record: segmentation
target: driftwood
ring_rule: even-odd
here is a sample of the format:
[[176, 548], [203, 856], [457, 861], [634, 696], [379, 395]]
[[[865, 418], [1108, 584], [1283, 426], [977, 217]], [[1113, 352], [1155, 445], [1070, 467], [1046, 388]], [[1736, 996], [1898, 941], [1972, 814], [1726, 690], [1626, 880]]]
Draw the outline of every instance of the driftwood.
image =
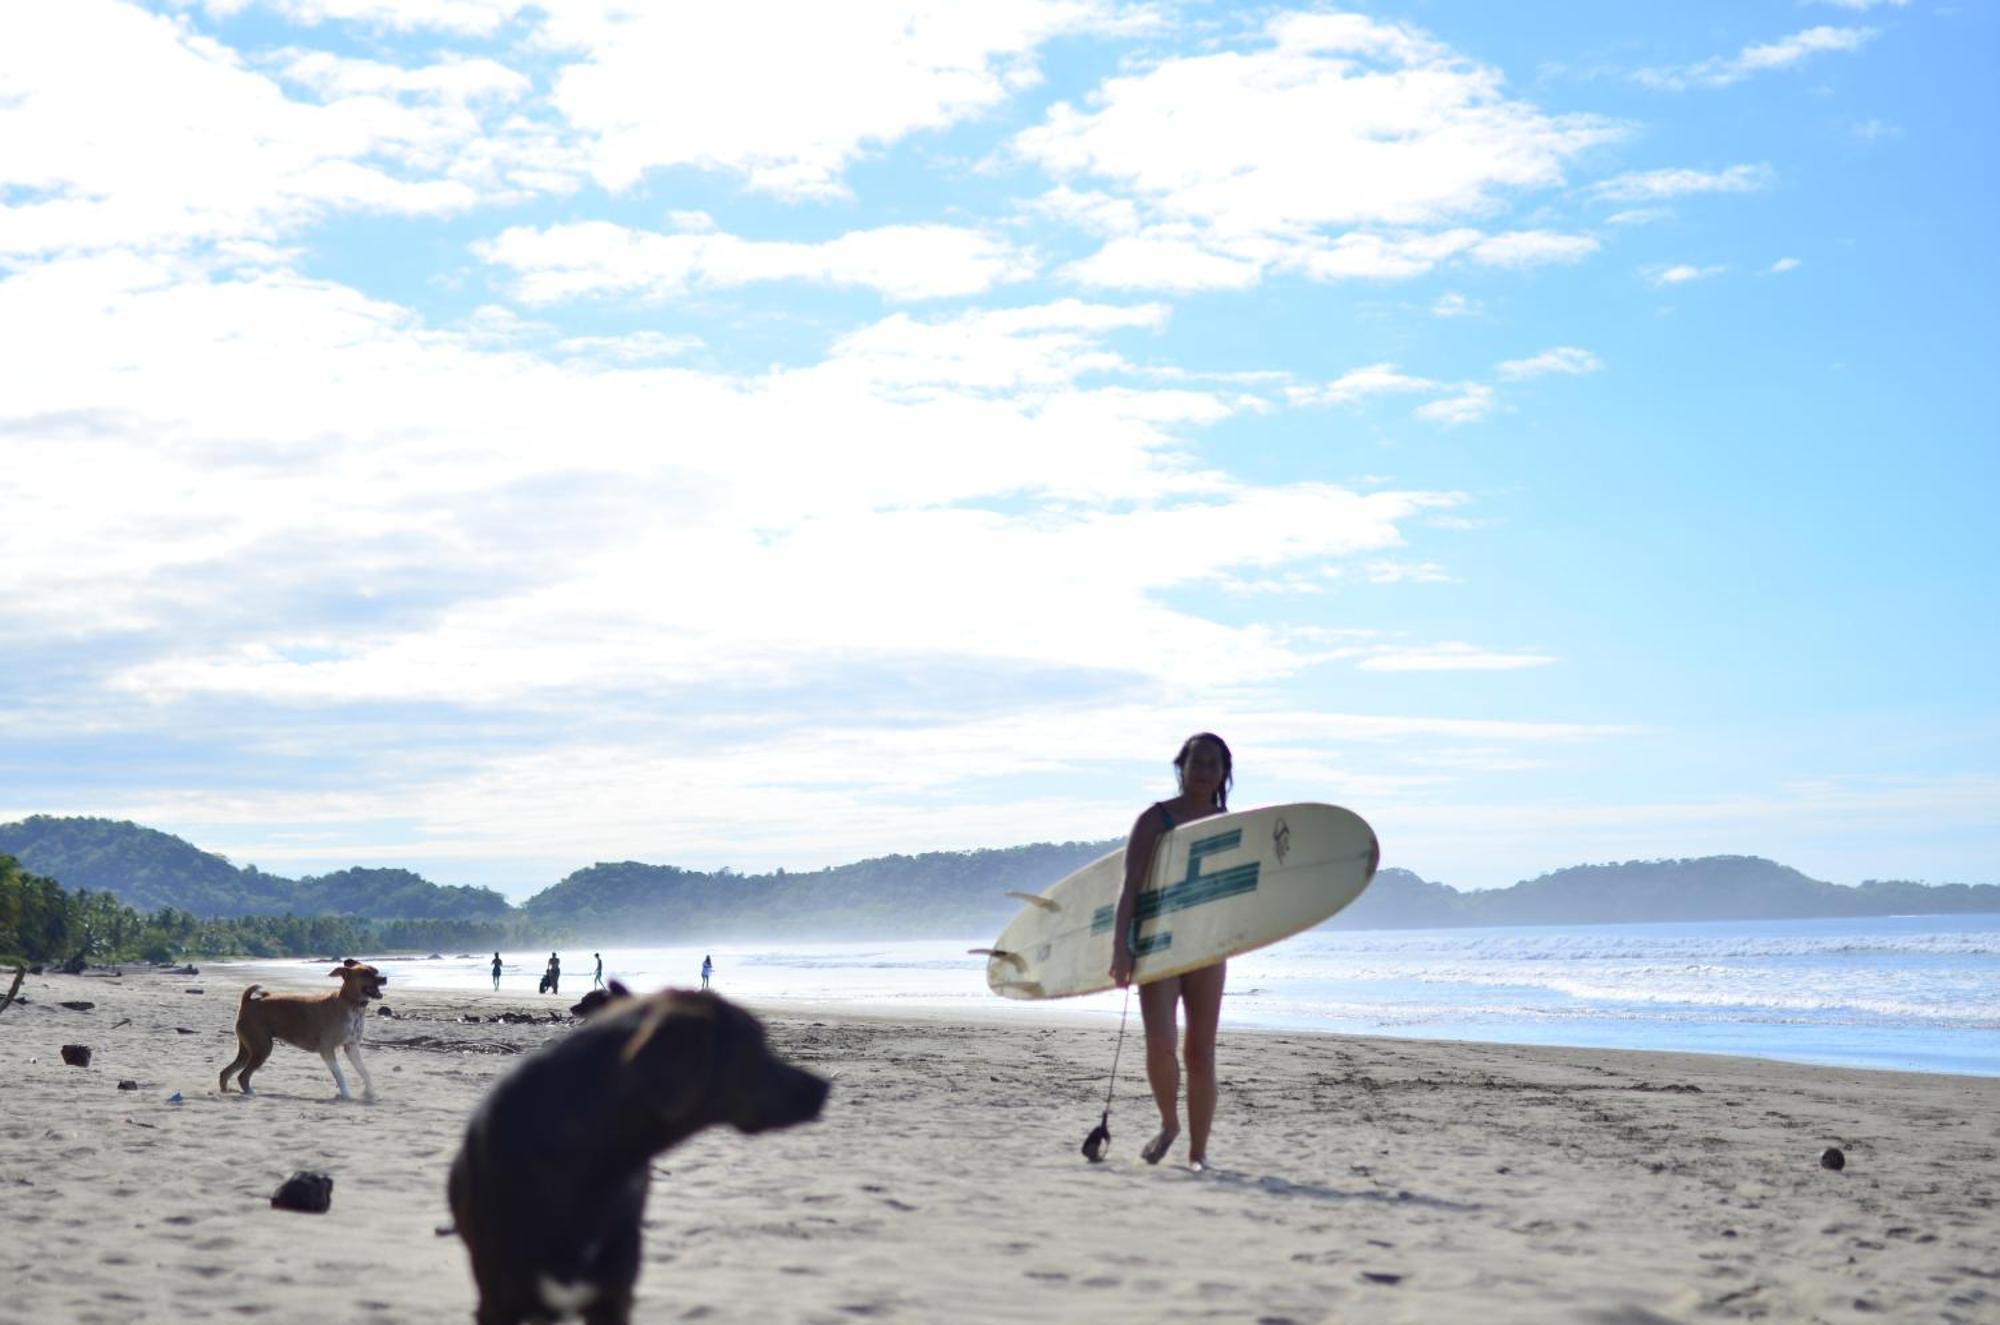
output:
[[5, 998], [0, 1000], [0, 1011], [3, 1011], [14, 1001], [27, 972], [26, 967], [17, 967], [12, 984]]

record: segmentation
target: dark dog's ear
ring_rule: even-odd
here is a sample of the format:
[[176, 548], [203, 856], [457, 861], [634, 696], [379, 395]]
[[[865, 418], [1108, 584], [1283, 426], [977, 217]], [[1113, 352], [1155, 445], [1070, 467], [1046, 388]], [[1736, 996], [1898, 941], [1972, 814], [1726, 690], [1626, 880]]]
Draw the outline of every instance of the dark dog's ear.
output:
[[334, 968], [329, 974], [329, 978], [342, 978], [346, 974], [349, 963]]

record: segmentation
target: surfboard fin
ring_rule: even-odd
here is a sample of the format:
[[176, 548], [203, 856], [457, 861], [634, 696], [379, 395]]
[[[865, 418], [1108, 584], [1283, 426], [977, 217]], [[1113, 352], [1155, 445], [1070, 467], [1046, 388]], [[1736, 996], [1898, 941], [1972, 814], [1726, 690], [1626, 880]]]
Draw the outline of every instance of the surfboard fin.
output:
[[1010, 898], [1016, 899], [1048, 911], [1057, 911], [1061, 909], [1060, 904], [1049, 898], [1036, 894], [1031, 894], [1023, 891], [1009, 890], [1004, 895]]
[[1019, 970], [1024, 970], [1026, 966], [1025, 960], [1018, 953], [992, 948], [973, 948], [967, 950], [968, 955], [984, 955], [1007, 963]]

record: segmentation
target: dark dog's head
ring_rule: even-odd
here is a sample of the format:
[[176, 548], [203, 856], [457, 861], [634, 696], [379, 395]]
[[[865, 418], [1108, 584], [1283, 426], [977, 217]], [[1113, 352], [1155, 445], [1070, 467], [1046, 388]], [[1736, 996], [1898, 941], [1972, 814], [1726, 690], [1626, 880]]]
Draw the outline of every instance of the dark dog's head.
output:
[[586, 1021], [614, 1000], [630, 997], [631, 991], [618, 980], [612, 978], [607, 989], [592, 989], [569, 1008], [571, 1014]]
[[382, 974], [374, 967], [349, 958], [330, 972], [328, 976], [344, 981], [341, 996], [349, 1001], [362, 1004], [382, 998], [388, 977]]
[[668, 991], [642, 1000], [635, 1027], [621, 1053], [648, 1108], [671, 1129], [683, 1135], [717, 1122], [752, 1134], [814, 1120], [820, 1113], [830, 1088], [827, 1080], [776, 1058], [769, 1049], [762, 1024], [748, 1012], [709, 992]]

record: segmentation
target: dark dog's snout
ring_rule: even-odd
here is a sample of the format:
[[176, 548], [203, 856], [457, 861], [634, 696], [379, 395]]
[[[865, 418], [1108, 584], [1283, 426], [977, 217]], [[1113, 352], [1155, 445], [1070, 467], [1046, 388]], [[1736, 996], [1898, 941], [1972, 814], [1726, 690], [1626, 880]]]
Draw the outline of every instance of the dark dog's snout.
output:
[[790, 1126], [813, 1120], [820, 1115], [830, 1090], [830, 1083], [816, 1074], [782, 1063], [773, 1063], [750, 1117], [739, 1124], [740, 1130], [749, 1133]]

